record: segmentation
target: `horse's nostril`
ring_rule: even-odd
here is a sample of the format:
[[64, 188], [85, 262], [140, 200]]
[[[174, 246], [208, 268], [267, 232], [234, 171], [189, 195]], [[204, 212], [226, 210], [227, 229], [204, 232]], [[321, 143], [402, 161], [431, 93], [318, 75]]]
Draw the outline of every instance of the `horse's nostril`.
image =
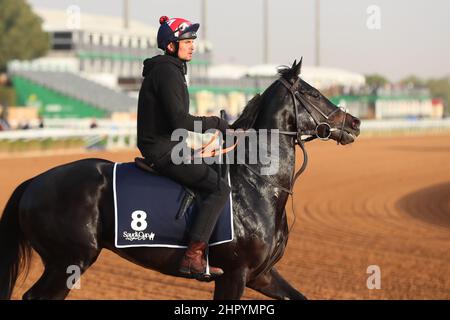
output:
[[352, 128], [355, 129], [359, 129], [361, 121], [358, 119], [353, 119], [352, 124]]

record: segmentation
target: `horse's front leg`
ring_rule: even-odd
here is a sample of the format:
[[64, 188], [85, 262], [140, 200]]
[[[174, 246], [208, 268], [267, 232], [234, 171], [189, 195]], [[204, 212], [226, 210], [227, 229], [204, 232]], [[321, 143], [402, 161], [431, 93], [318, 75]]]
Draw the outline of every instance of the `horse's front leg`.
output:
[[272, 269], [256, 278], [248, 283], [247, 287], [251, 288], [267, 296], [275, 299], [286, 300], [306, 300], [305, 296], [293, 287], [279, 274], [275, 268]]
[[238, 269], [231, 271], [227, 271], [221, 276], [216, 279], [215, 282], [214, 300], [237, 300], [241, 298], [243, 294], [245, 287], [246, 283], [246, 269]]

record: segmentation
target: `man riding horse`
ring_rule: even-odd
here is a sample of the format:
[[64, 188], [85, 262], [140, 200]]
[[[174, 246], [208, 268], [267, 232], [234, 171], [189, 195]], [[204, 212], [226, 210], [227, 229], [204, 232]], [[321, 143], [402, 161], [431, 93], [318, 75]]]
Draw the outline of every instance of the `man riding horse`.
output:
[[160, 25], [157, 37], [158, 47], [164, 51], [164, 55], [158, 55], [144, 61], [143, 75], [144, 79], [139, 94], [137, 127], [138, 141], [138, 148], [148, 164], [155, 168], [158, 172], [176, 181], [185, 186], [193, 188], [201, 192], [205, 195], [200, 205], [199, 211], [189, 233], [190, 242], [181, 263], [179, 270], [183, 275], [201, 280], [206, 280], [223, 274], [223, 270], [215, 267], [210, 267], [207, 275], [207, 264], [205, 256], [209, 240], [222, 209], [229, 197], [230, 189], [226, 179], [218, 176], [217, 172], [205, 163], [184, 163], [177, 165], [171, 161], [171, 150], [179, 141], [171, 141], [171, 133], [178, 128], [194, 131], [194, 121], [201, 122], [203, 132], [209, 129], [218, 129], [224, 134], [229, 126], [227, 122], [218, 117], [213, 116], [207, 117], [189, 115], [189, 97], [185, 75], [187, 71], [186, 63], [191, 60], [194, 49], [194, 41], [197, 37], [198, 23], [192, 24], [188, 19], [163, 17], [159, 19]]

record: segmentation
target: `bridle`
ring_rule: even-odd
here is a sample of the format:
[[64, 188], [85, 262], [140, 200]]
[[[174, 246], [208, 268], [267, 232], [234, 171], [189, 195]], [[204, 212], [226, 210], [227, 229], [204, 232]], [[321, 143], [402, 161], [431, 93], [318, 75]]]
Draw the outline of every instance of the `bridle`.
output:
[[[277, 183], [270, 181], [267, 177], [262, 175], [244, 162], [244, 166], [252, 172], [267, 182], [291, 195], [293, 194], [293, 188], [297, 179], [305, 170], [308, 162], [308, 156], [304, 144], [306, 140], [302, 139], [303, 135], [310, 139], [315, 136], [321, 140], [325, 141], [329, 139], [333, 131], [342, 130], [337, 141], [338, 145], [342, 140], [345, 121], [347, 113], [346, 109], [337, 108], [327, 115], [315, 105], [307, 102], [298, 92], [296, 88], [300, 82], [300, 76], [292, 83], [282, 77], [281, 76], [278, 80], [288, 91], [291, 95], [294, 107], [296, 126], [297, 131], [278, 131], [279, 134], [291, 136], [295, 138], [294, 145], [299, 145], [303, 153], [304, 158], [301, 168], [291, 177], [291, 181], [289, 189], [282, 186]], [[300, 127], [299, 110], [300, 104], [304, 107], [310, 117], [316, 125], [315, 130], [304, 130]], [[333, 128], [326, 122], [322, 121], [315, 115], [314, 110], [327, 121], [335, 113], [341, 109], [344, 113], [341, 129]], [[320, 134], [322, 128], [324, 128], [325, 135]]]
[[[295, 88], [297, 87], [300, 82], [300, 78], [297, 77], [296, 81], [292, 84], [281, 76], [277, 81], [284, 85], [292, 97], [294, 108], [297, 132], [279, 131], [280, 134], [291, 135], [296, 135], [297, 145], [302, 140], [302, 136], [312, 137], [315, 136], [321, 140], [325, 141], [329, 140], [332, 132], [340, 129], [341, 133], [337, 141], [338, 145], [341, 141], [343, 136], [343, 132], [347, 111], [342, 108], [337, 108], [327, 115], [315, 105], [306, 101]], [[303, 130], [300, 128], [299, 109], [299, 101], [316, 125], [315, 130]], [[326, 122], [320, 121], [313, 111], [315, 111], [322, 117], [327, 120], [339, 110], [343, 110], [344, 114], [341, 129], [333, 128]], [[320, 128], [325, 128], [326, 135], [320, 134]]]

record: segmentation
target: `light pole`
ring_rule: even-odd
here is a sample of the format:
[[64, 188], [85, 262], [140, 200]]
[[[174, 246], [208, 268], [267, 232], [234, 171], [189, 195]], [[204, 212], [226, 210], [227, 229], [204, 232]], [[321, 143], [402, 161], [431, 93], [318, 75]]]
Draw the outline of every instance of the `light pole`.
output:
[[124, 29], [128, 29], [129, 25], [129, 0], [123, 0], [123, 25]]
[[264, 0], [263, 9], [263, 63], [268, 65], [269, 61], [269, 0]]
[[316, 0], [316, 7], [315, 14], [316, 12], [315, 22], [316, 26], [315, 27], [315, 57], [316, 67], [320, 66], [321, 63], [320, 58], [320, 0]]
[[201, 6], [202, 30], [202, 36], [204, 41], [208, 40], [207, 39], [207, 0], [202, 0]]

